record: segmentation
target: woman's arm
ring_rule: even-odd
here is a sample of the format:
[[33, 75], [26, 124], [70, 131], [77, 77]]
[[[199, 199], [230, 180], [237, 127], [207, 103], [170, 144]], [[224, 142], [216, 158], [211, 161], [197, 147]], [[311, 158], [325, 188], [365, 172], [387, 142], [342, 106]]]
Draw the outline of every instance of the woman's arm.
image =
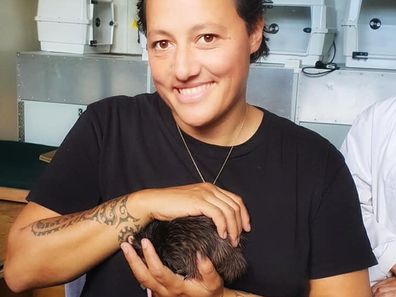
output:
[[142, 239], [142, 246], [143, 253], [146, 263], [144, 263], [133, 248], [129, 243], [123, 243], [121, 247], [133, 274], [140, 284], [146, 288], [150, 289], [156, 297], [190, 296], [193, 297], [197, 296], [206, 297], [260, 297], [260, 296], [245, 292], [228, 289], [223, 286], [223, 281], [210, 260], [197, 254], [197, 265], [201, 278], [187, 279], [180, 275], [174, 273], [167, 267], [163, 265], [152, 244], [148, 239]]
[[62, 216], [44, 207], [34, 203], [28, 203], [15, 222], [9, 233], [4, 275], [8, 286], [14, 291], [19, 292], [30, 288], [48, 286], [65, 282], [83, 273], [116, 251], [119, 247], [120, 242], [124, 241], [124, 237], [136, 231], [145, 221], [141, 219], [140, 214], [135, 211], [133, 216], [129, 210], [133, 208], [132, 203], [127, 195], [110, 201], [89, 210]]
[[353, 272], [320, 279], [310, 280], [310, 292], [309, 297], [372, 297], [369, 282], [368, 272], [366, 268], [366, 270], [357, 271]]
[[[143, 252], [147, 265], [142, 261], [130, 244], [126, 243], [122, 244], [122, 248], [125, 256], [135, 277], [143, 286], [152, 290], [157, 297], [177, 296], [181, 295], [186, 296], [221, 297], [237, 297], [260, 296], [245, 292], [228, 289], [223, 287], [223, 281], [216, 271], [209, 259], [198, 257], [198, 268], [202, 278], [201, 280], [193, 279], [184, 280], [182, 276], [173, 273], [167, 267], [163, 265], [150, 241], [146, 239], [142, 241]], [[368, 269], [310, 281], [310, 292], [309, 297], [371, 297], [371, 290], [369, 284]]]
[[120, 244], [153, 219], [167, 220], [190, 215], [205, 215], [213, 219], [221, 236], [230, 236], [236, 243], [242, 230], [249, 231], [249, 217], [241, 199], [235, 195], [210, 184], [197, 184], [163, 189], [153, 189], [140, 191], [111, 200], [89, 210], [62, 216], [44, 207], [34, 203], [29, 203], [21, 213], [12, 227], [9, 235], [5, 267], [5, 279], [12, 290], [19, 292], [30, 288], [48, 286], [65, 282], [85, 272], [118, 250]]

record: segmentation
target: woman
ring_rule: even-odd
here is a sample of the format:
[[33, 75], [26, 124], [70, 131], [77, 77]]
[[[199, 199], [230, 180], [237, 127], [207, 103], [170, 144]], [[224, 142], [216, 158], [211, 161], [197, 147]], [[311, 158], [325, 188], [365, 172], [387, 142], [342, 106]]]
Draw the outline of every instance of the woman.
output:
[[[145, 0], [138, 3], [141, 26], [147, 35], [150, 68], [158, 93], [131, 98], [121, 97], [110, 98], [91, 105], [64, 141], [48, 171], [29, 197], [29, 203], [16, 222], [10, 233], [5, 274], [8, 285], [16, 291], [68, 281], [87, 271], [87, 282], [81, 296], [145, 296], [140, 284], [153, 292], [155, 296], [244, 296], [250, 293], [265, 296], [370, 296], [366, 267], [375, 264], [364, 229], [353, 182], [340, 154], [324, 139], [265, 110], [248, 105], [245, 96], [249, 64], [264, 50], [262, 10], [262, 1], [202, 0]], [[164, 220], [203, 214], [213, 219], [220, 237], [228, 237], [236, 245], [243, 230], [248, 232], [245, 250], [248, 266], [247, 274], [229, 288], [224, 288], [222, 281], [208, 259], [200, 255], [197, 263], [202, 279], [185, 280], [162, 266], [149, 240], [141, 240], [147, 267], [126, 241], [128, 236], [154, 219]], [[131, 269], [136, 281], [131, 277]]]

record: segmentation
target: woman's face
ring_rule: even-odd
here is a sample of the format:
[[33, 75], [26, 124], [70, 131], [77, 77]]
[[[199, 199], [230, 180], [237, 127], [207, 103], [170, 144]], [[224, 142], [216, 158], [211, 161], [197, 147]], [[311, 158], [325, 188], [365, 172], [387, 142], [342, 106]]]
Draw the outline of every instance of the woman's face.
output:
[[258, 28], [255, 32], [249, 35], [244, 22], [238, 15], [234, 0], [147, 0], [146, 5], [147, 32], [149, 61], [154, 82], [158, 92], [170, 107], [179, 125], [197, 128], [210, 125], [231, 115], [239, 108], [244, 107], [245, 96], [250, 54], [256, 51], [260, 45], [262, 28]]

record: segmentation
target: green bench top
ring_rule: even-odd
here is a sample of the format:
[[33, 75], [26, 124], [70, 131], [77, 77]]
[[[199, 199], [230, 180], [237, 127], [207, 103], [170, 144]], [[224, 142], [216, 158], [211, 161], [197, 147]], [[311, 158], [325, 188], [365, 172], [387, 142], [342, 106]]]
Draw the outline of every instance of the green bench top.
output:
[[0, 187], [6, 187], [24, 189], [31, 189], [48, 164], [38, 159], [41, 154], [51, 151], [57, 147], [36, 144], [12, 141], [0, 141]]

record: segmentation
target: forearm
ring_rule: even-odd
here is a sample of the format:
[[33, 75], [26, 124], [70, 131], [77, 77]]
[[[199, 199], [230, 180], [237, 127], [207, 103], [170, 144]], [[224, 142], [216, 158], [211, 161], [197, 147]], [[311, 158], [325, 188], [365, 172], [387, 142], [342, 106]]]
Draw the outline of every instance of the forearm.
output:
[[6, 257], [5, 274], [7, 282], [13, 290], [20, 291], [34, 287], [47, 286], [67, 281], [85, 272], [115, 252], [119, 247], [120, 242], [124, 241], [145, 223], [138, 211], [135, 215], [132, 210], [134, 206], [129, 196], [123, 196], [100, 205], [92, 209], [78, 213], [48, 218], [26, 224], [16, 222], [16, 227], [12, 229], [9, 235], [8, 251]]

